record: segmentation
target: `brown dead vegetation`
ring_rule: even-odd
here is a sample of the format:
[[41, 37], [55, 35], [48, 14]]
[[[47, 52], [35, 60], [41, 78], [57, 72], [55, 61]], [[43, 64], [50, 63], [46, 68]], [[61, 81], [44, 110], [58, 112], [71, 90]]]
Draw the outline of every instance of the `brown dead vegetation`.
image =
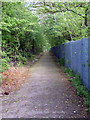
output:
[[2, 73], [2, 82], [1, 89], [2, 87], [3, 94], [8, 94], [13, 91], [18, 89], [18, 87], [19, 89], [22, 84], [23, 86], [24, 81], [25, 83], [27, 79], [31, 76], [30, 73], [30, 69], [26, 67], [11, 67], [10, 69]]

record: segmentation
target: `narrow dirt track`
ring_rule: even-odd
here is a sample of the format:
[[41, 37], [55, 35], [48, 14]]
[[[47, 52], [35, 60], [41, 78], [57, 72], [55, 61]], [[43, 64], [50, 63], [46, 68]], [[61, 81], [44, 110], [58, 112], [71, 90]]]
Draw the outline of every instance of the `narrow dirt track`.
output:
[[7, 96], [5, 96], [3, 97], [2, 106], [2, 117], [5, 118], [83, 118], [87, 117], [87, 113], [85, 112], [85, 108], [82, 104], [79, 98], [79, 97], [76, 96], [76, 93], [74, 89], [71, 85], [70, 83], [64, 75], [63, 77], [63, 75], [55, 60], [54, 56], [50, 55], [50, 53], [45, 53], [37, 63], [33, 65], [33, 66], [30, 71], [31, 71], [31, 78], [28, 79], [28, 82], [23, 85], [19, 90], [14, 92]]

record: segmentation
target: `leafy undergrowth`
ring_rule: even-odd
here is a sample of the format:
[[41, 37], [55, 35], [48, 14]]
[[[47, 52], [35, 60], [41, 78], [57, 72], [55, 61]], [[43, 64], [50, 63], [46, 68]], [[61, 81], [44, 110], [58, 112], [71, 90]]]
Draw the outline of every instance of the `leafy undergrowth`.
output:
[[33, 57], [32, 56], [32, 60], [30, 62], [29, 60], [26, 66], [21, 66], [9, 67], [11, 68], [5, 71], [0, 73], [1, 75], [0, 76], [2, 76], [2, 82], [0, 82], [0, 88], [1, 90], [0, 95], [5, 95], [3, 94], [7, 95], [11, 92], [16, 90], [20, 88], [20, 86], [24, 84], [26, 82], [29, 77], [31, 77], [30, 67], [36, 62], [38, 61], [43, 54], [44, 53], [40, 53], [40, 54]]
[[1, 86], [3, 93], [1, 94], [8, 94], [13, 91], [18, 89], [18, 87], [19, 89], [22, 84], [23, 86], [23, 84], [27, 79], [28, 78], [31, 76], [30, 73], [30, 72], [29, 68], [28, 68], [24, 66], [25, 67], [12, 67], [8, 70], [7, 70], [4, 72], [2, 72], [2, 82]]
[[66, 73], [66, 74], [69, 78], [68, 79], [71, 83], [72, 81], [72, 85], [76, 90], [76, 94], [81, 97], [83, 98], [83, 104], [87, 107], [86, 111], [89, 112], [90, 115], [90, 93], [87, 89], [82, 83], [82, 81], [80, 75], [76, 74], [76, 76], [73, 71], [72, 69], [71, 71], [71, 69], [64, 66], [64, 59], [59, 59], [58, 62], [61, 66], [63, 66], [64, 73]]

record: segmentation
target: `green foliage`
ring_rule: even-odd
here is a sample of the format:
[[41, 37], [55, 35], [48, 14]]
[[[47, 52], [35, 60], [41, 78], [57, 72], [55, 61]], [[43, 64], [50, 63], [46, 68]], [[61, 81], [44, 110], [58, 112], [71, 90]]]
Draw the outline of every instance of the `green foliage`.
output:
[[31, 12], [28, 7], [27, 8], [23, 2], [2, 2], [2, 19], [0, 28], [2, 31], [2, 55], [2, 70], [4, 70], [8, 69], [9, 64], [8, 63], [9, 61], [13, 61], [13, 63], [17, 63], [18, 65], [22, 64], [26, 64], [28, 59], [31, 58], [32, 60], [32, 55], [34, 54], [38, 54], [46, 49], [46, 48], [43, 47], [47, 45], [46, 44], [47, 39], [45, 35], [44, 34], [43, 30], [43, 26], [38, 23], [38, 19], [37, 15], [31, 13]]
[[65, 59], [64, 58], [60, 58], [58, 61], [60, 65], [64, 66], [65, 64]]
[[89, 108], [86, 110], [89, 110], [90, 112], [90, 94], [88, 94], [88, 97], [84, 99], [85, 106], [86, 104]]
[[65, 68], [65, 73], [67, 73], [70, 78], [71, 76], [71, 78], [75, 76], [73, 70], [72, 70], [69, 68]]
[[2, 72], [8, 69], [10, 66], [8, 63], [7, 59], [2, 59], [1, 62], [0, 68], [0, 72]]
[[78, 75], [74, 75], [72, 70], [67, 68], [65, 68], [65, 73], [67, 73], [70, 78], [69, 77], [69, 81], [71, 81], [73, 85], [76, 89], [77, 93], [78, 96], [82, 96], [84, 99], [84, 103], [87, 107], [87, 111], [90, 111], [90, 93], [82, 83], [80, 76], [81, 75], [76, 74]]
[[[32, 13], [29, 7], [26, 7], [26, 4], [22, 2], [2, 2], [2, 19], [0, 27], [0, 30], [2, 30], [2, 47], [0, 51], [1, 56], [2, 60], [0, 62], [0, 72], [2, 72], [10, 67], [9, 62], [12, 61], [18, 65], [26, 64], [28, 59], [32, 61], [35, 57], [35, 55], [46, 50], [49, 50], [50, 47], [54, 46], [73, 40], [77, 40], [82, 38], [83, 37], [88, 37], [90, 32], [89, 17], [90, 14], [89, 3], [87, 2], [59, 2], [54, 3], [50, 2], [42, 2], [43, 6], [38, 9], [37, 8], [37, 12]], [[75, 76], [72, 70], [66, 68], [65, 71], [68, 75], [70, 77], [70, 81], [72, 81], [77, 90], [77, 94], [80, 95], [84, 96], [85, 100], [85, 104], [89, 107], [88, 111], [90, 108], [90, 100], [89, 102], [90, 97], [90, 93], [88, 93], [86, 89], [82, 84], [80, 80], [80, 76]], [[61, 65], [64, 65], [64, 59], [60, 59], [59, 61]], [[45, 14], [47, 13], [52, 13], [50, 14]]]
[[[9, 62], [7, 59], [16, 63], [21, 62], [22, 64], [26, 64], [28, 59], [32, 58], [33, 53], [34, 55], [39, 54], [39, 53], [50, 49], [50, 47], [54, 46], [73, 40], [77, 40], [82, 38], [83, 37], [88, 37], [89, 33], [89, 13], [89, 4], [85, 2], [74, 2], [70, 3], [70, 2], [65, 3], [59, 2], [51, 3], [53, 2], [43, 2], [40, 4], [40, 8], [34, 3], [30, 6], [23, 2], [2, 2], [2, 19], [1, 23], [0, 28], [2, 31], [2, 50], [8, 57], [2, 58], [6, 60], [2, 60], [3, 66], [6, 66], [6, 68], [9, 68], [5, 65]], [[36, 6], [37, 10], [36, 12], [32, 12], [30, 9], [31, 7], [35, 8]], [[63, 60], [61, 60], [62, 64], [64, 64]]]
[[5, 52], [0, 50], [1, 59], [0, 60], [0, 72], [2, 72], [8, 69], [10, 66], [8, 63], [10, 60], [6, 53]]
[[[41, 9], [37, 10], [40, 12], [38, 13], [43, 13], [43, 18], [42, 20], [45, 26], [45, 33], [47, 34], [49, 41], [52, 47], [53, 46], [54, 46], [67, 42], [67, 40], [69, 41], [73, 40], [77, 40], [82, 38], [90, 36], [89, 35], [89, 23], [90, 19], [89, 21], [90, 12], [89, 5], [90, 7], [89, 3], [90, 4], [89, 2], [64, 2], [66, 3], [62, 2], [47, 2], [41, 5], [42, 6]], [[46, 14], [47, 12], [47, 18], [46, 15], [44, 20], [44, 14]]]

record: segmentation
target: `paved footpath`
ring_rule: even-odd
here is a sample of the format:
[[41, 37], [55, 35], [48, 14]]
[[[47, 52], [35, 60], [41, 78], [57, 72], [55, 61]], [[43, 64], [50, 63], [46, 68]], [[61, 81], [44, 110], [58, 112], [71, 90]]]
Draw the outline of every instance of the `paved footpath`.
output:
[[62, 71], [55, 61], [55, 60], [54, 56], [50, 55], [50, 53], [45, 53], [38, 62], [33, 65], [30, 69], [31, 69], [31, 78], [29, 78], [27, 83], [26, 83], [18, 90], [14, 92], [7, 96], [5, 96], [3, 97], [2, 106], [2, 117], [5, 118], [83, 118], [87, 117], [87, 113], [85, 112], [85, 108], [82, 104], [80, 98], [76, 96], [76, 93], [74, 89], [71, 85], [71, 84], [63, 74]]

